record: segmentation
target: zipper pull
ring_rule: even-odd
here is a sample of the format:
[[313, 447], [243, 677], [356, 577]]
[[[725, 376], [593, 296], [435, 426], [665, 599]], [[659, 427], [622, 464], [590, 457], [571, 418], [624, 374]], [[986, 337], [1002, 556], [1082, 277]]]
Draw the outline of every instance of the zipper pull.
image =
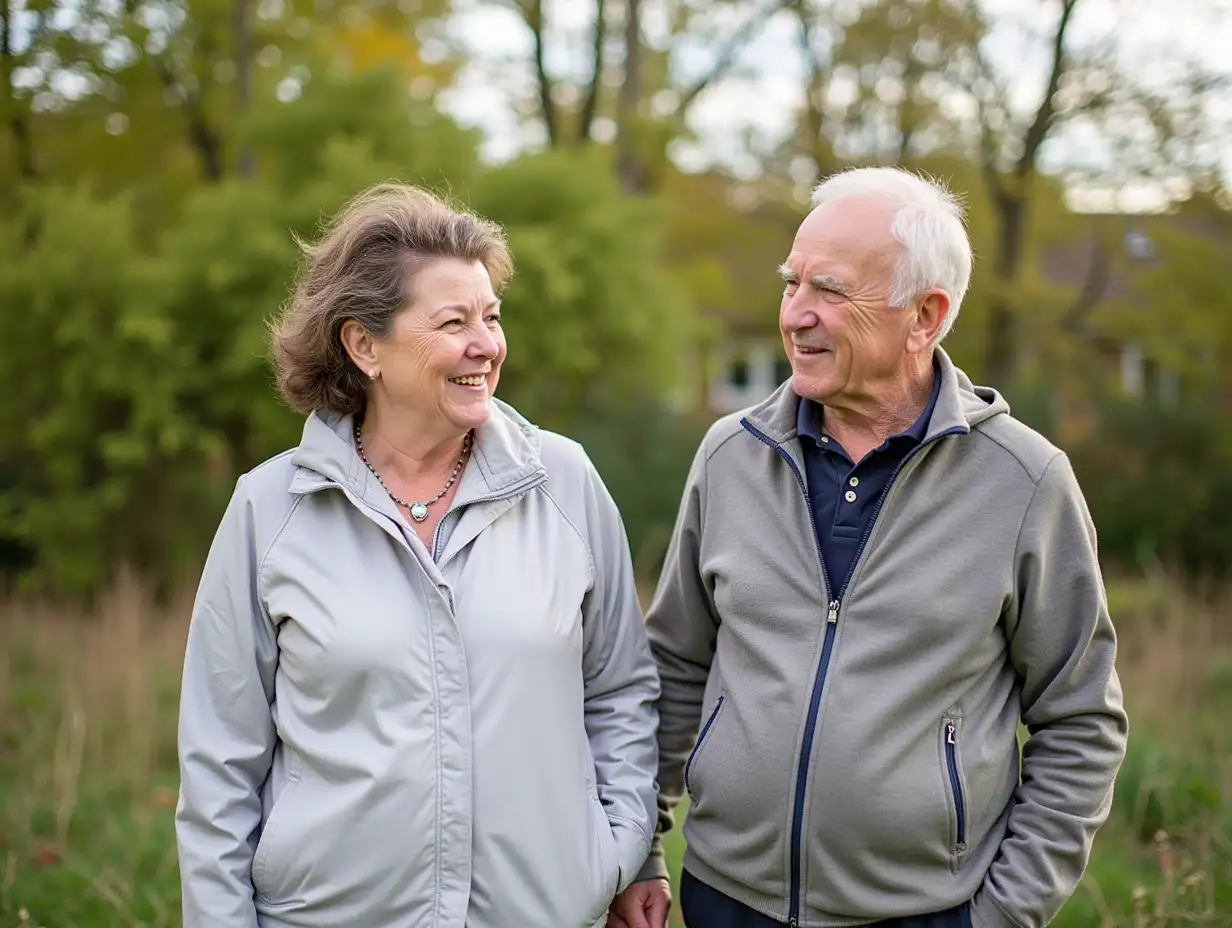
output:
[[828, 611], [827, 622], [832, 624], [837, 622], [839, 607], [840, 603], [837, 599], [830, 602]]
[[954, 723], [950, 722], [947, 725], [946, 736], [948, 745], [956, 745], [955, 737], [956, 731], [956, 727]]

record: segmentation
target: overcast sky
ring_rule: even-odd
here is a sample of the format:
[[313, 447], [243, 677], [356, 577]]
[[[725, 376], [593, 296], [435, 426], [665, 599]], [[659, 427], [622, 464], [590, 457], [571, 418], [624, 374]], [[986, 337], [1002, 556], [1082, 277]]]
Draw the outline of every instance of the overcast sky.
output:
[[[786, 14], [773, 18], [756, 40], [748, 45], [738, 62], [740, 74], [715, 85], [698, 100], [691, 112], [691, 125], [701, 138], [700, 145], [677, 149], [677, 161], [690, 169], [716, 164], [743, 174], [755, 168], [743, 141], [747, 132], [764, 141], [780, 139], [789, 129], [791, 113], [800, 104], [803, 65], [796, 51], [798, 40], [793, 18]], [[450, 27], [450, 35], [478, 57], [443, 103], [462, 122], [483, 127], [486, 137], [485, 155], [495, 161], [509, 157], [525, 146], [539, 143], [533, 129], [520, 132], [511, 109], [512, 88], [530, 86], [531, 36], [516, 14], [488, 0], [465, 0]], [[1141, 65], [1155, 73], [1163, 63], [1196, 56], [1210, 68], [1232, 73], [1232, 0], [1081, 0], [1072, 32], [1079, 41], [1115, 34], [1123, 61], [1130, 67]], [[1047, 49], [1030, 25], [1030, 15], [1058, 6], [1048, 0], [984, 0], [997, 25], [991, 55], [1011, 74], [1016, 63], [1015, 89], [1029, 107], [1037, 100], [1046, 76]], [[546, 0], [547, 14], [552, 29], [549, 65], [552, 73], [587, 75], [593, 3], [582, 0]], [[680, 65], [704, 72], [710, 60], [703, 48], [681, 56]], [[642, 23], [652, 36], [659, 27], [653, 0]], [[1226, 168], [1232, 176], [1232, 142], [1224, 146]], [[1222, 113], [1232, 121], [1232, 94]]]

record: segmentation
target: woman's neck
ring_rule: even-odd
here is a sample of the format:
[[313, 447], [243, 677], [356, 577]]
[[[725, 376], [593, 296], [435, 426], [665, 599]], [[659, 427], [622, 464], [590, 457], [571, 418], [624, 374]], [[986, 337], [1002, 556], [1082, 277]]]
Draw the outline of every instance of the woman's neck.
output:
[[361, 421], [360, 431], [363, 449], [369, 463], [387, 481], [393, 479], [406, 485], [415, 486], [452, 470], [462, 453], [467, 432], [430, 430], [412, 422], [393, 422], [389, 416], [382, 416], [378, 410], [370, 408]]

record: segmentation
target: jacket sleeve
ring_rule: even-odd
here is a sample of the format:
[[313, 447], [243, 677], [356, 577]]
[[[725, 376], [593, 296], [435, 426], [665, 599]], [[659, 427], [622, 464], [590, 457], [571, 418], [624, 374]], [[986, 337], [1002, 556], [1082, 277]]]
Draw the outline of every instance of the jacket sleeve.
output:
[[720, 625], [711, 590], [700, 572], [700, 546], [705, 508], [706, 443], [701, 444], [692, 464], [654, 599], [647, 613], [647, 631], [659, 673], [661, 692], [657, 706], [659, 717], [658, 821], [650, 855], [637, 879], [668, 878], [669, 874], [662, 849], [662, 835], [673, 827], [673, 810], [684, 795], [684, 765], [699, 731], [704, 693]]
[[183, 668], [179, 722], [180, 793], [175, 820], [182, 888], [184, 928], [257, 928], [251, 869], [261, 821], [260, 789], [270, 770], [276, 737], [271, 712], [277, 655], [276, 634], [258, 599], [256, 553], [251, 512], [241, 477], [207, 555], [191, 618]]
[[655, 811], [657, 754], [656, 738], [657, 718], [654, 706], [658, 693], [658, 679], [648, 645], [626, 532], [618, 509], [597, 472], [590, 466], [586, 501], [589, 544], [594, 564], [593, 584], [583, 603], [584, 721], [596, 769], [598, 795], [606, 811], [617, 844], [620, 874], [617, 892], [624, 890], [642, 865], [649, 851]]
[[1095, 529], [1067, 457], [1058, 453], [1043, 474], [1022, 523], [1015, 558], [1015, 601], [1006, 620], [1010, 659], [1022, 682], [1021, 716], [1030, 733], [1024, 749], [1020, 782], [1009, 819], [1007, 834], [973, 904], [973, 920], [978, 928], [1040, 928], [1049, 924], [1076, 887], [1089, 860], [1094, 836], [1109, 814], [1114, 783], [1126, 749], [1128, 725], [1115, 666], [1116, 642], [1100, 571]]

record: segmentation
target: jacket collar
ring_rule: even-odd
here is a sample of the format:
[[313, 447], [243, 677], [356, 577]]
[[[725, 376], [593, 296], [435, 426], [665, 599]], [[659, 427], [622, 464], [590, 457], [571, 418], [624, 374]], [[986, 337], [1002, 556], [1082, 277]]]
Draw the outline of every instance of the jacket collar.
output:
[[[460, 482], [453, 506], [461, 506], [478, 499], [496, 499], [517, 492], [547, 476], [539, 452], [539, 430], [507, 404], [493, 397], [490, 417], [476, 432], [475, 445]], [[394, 506], [387, 493], [359, 456], [353, 440], [354, 416], [320, 409], [310, 414], [305, 422], [300, 443], [293, 453], [292, 460], [297, 469], [290, 488], [293, 493], [307, 493], [331, 484], [339, 485], [378, 510], [394, 512]]]
[[[974, 386], [965, 373], [955, 366], [945, 351], [939, 345], [935, 350], [941, 382], [935, 405], [924, 436], [925, 442], [946, 433], [968, 433], [973, 427], [991, 417], [1009, 411], [1008, 403], [992, 388]], [[744, 419], [771, 440], [781, 444], [797, 437], [798, 410], [800, 399], [787, 380], [765, 400], [748, 411]]]

